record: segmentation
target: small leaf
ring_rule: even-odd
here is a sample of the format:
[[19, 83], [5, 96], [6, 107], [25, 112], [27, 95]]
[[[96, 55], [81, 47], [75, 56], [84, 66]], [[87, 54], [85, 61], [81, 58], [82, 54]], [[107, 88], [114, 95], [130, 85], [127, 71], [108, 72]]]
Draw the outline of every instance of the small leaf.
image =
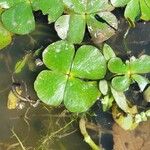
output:
[[67, 76], [60, 73], [59, 73], [52, 71], [45, 70], [41, 72], [40, 73], [37, 78], [35, 82], [34, 83], [34, 88], [37, 93], [37, 94], [40, 99], [40, 100], [49, 105], [57, 106], [60, 105], [63, 100], [64, 94], [65, 89], [67, 80]]
[[74, 46], [65, 41], [59, 41], [54, 43], [53, 43], [46, 48], [43, 53], [43, 61], [47, 68], [48, 67], [50, 69], [54, 70], [67, 74], [70, 72], [70, 69], [74, 55], [75, 49], [74, 51]]
[[98, 88], [96, 86], [96, 82], [86, 82], [79, 79], [71, 78], [73, 79], [69, 79], [67, 84], [65, 93], [64, 98], [64, 103], [67, 109], [72, 112], [84, 112], [88, 110], [96, 101], [97, 99], [100, 95]]
[[134, 22], [138, 20], [139, 20], [140, 16], [140, 7], [139, 0], [130, 0], [130, 1], [126, 7], [124, 14], [126, 19], [129, 21], [130, 26], [135, 27], [135, 26]]
[[108, 84], [106, 80], [100, 80], [99, 85], [99, 89], [103, 95], [107, 95], [108, 91]]
[[67, 39], [69, 42], [77, 44], [77, 43], [81, 43], [83, 39], [85, 30], [85, 25], [86, 27], [85, 20], [85, 16], [83, 15], [71, 14], [73, 15], [64, 15], [59, 18], [58, 19], [55, 24], [55, 29], [60, 38], [65, 39]]
[[130, 84], [130, 80], [128, 76], [118, 76], [113, 78], [111, 83], [113, 88], [118, 91], [122, 91], [122, 92], [127, 90], [128, 89]]
[[[141, 12], [141, 19], [148, 21], [150, 20], [150, 1], [147, 1], [147, 2], [144, 0], [140, 0]], [[149, 4], [149, 5], [148, 6], [148, 4]]]
[[0, 24], [0, 50], [4, 48], [11, 43], [12, 40], [11, 33], [5, 29], [1, 23]]
[[123, 92], [119, 92], [112, 88], [111, 87], [111, 91], [113, 95], [114, 99], [116, 102], [118, 107], [125, 112], [130, 114], [134, 114], [137, 113], [137, 108], [135, 106], [131, 107], [130, 108], [127, 102], [127, 100]]
[[109, 45], [105, 44], [104, 43], [103, 50], [103, 54], [106, 60], [108, 60], [114, 57], [116, 57], [116, 56], [113, 50]]
[[84, 45], [79, 48], [74, 59], [74, 61], [72, 67], [71, 73], [76, 77], [88, 79], [100, 79], [104, 77], [106, 73], [106, 63], [105, 59], [99, 50], [95, 47], [88, 45]]
[[139, 59], [135, 59], [130, 61], [130, 66], [131, 74], [135, 74], [136, 73], [140, 74], [145, 73], [150, 73], [150, 56], [146, 55], [142, 55]]
[[133, 75], [132, 76], [133, 80], [135, 80], [138, 84], [141, 91], [143, 91], [145, 89], [146, 85], [150, 83], [148, 79], [140, 75], [135, 74]]
[[124, 64], [120, 58], [116, 57], [112, 58], [111, 58], [108, 63], [108, 68], [112, 73], [123, 74], [127, 73], [128, 69], [128, 67]]
[[9, 9], [4, 11], [2, 14], [2, 21], [4, 25], [8, 30], [17, 34], [27, 34], [34, 30], [35, 28], [35, 22], [31, 7], [28, 3], [18, 3], [18, 4], [14, 6]]
[[56, 20], [63, 12], [64, 8], [62, 0], [32, 0], [32, 6], [35, 11], [40, 10], [44, 13], [42, 14], [46, 14], [44, 15], [48, 14], [48, 18], [50, 24], [51, 23], [55, 21], [56, 21]]
[[113, 6], [118, 7], [123, 7], [131, 0], [110, 0]]

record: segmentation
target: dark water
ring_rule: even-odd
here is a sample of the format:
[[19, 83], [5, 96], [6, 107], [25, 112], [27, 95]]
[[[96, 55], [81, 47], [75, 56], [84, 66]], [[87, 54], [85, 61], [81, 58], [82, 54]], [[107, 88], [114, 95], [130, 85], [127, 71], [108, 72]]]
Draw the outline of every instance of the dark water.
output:
[[[73, 120], [69, 113], [65, 116], [61, 115], [63, 111], [63, 107], [56, 109], [41, 105], [36, 108], [33, 108], [28, 105], [22, 110], [7, 110], [7, 104], [8, 94], [11, 88], [12, 80], [11, 81], [12, 72], [17, 61], [25, 55], [26, 51], [35, 50], [41, 47], [45, 47], [49, 44], [59, 39], [56, 33], [53, 28], [53, 25], [49, 25], [38, 23], [36, 31], [27, 36], [15, 36], [12, 44], [0, 52], [0, 117], [0, 150], [11, 150], [9, 149], [21, 150], [22, 149], [18, 143], [18, 141], [14, 135], [15, 133], [22, 143], [27, 149], [36, 150], [41, 146], [43, 150], [75, 150], [79, 149], [86, 150], [90, 149], [85, 143], [79, 131], [78, 127], [78, 123], [76, 120], [63, 130], [57, 134], [54, 134], [47, 144], [43, 142], [42, 138], [53, 133], [66, 125]], [[130, 57], [130, 55], [138, 56], [142, 53], [150, 54], [150, 22], [138, 22], [136, 28], [130, 30], [125, 42], [123, 40], [123, 36], [127, 29], [127, 25], [126, 20], [120, 19], [120, 24], [119, 29], [117, 32], [108, 42], [116, 52], [118, 54], [121, 56], [125, 56]], [[35, 93], [33, 89], [33, 82], [37, 76], [38, 72], [32, 72], [25, 68], [23, 72], [15, 78], [20, 82], [24, 81], [27, 85], [28, 90], [30, 95], [33, 99], [37, 98]], [[111, 129], [112, 118], [107, 114], [101, 115], [101, 111], [97, 104], [95, 111], [98, 117], [95, 117], [96, 123], [101, 124], [105, 128], [110, 126]], [[108, 134], [104, 134], [101, 140], [98, 139], [99, 137], [94, 138], [98, 141], [99, 140], [107, 150], [112, 150], [112, 136]], [[127, 56], [127, 51], [129, 53]], [[105, 120], [104, 115], [106, 118]]]

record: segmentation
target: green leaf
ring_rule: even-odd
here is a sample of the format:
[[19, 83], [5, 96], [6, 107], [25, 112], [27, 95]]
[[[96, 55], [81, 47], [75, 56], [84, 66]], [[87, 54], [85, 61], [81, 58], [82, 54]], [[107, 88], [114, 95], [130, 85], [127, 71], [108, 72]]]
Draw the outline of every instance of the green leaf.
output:
[[0, 24], [0, 50], [4, 48], [11, 43], [12, 40], [11, 33], [5, 29], [1, 23]]
[[139, 0], [130, 0], [130, 1], [126, 7], [124, 14], [126, 19], [129, 21], [130, 26], [135, 27], [135, 26], [134, 22], [138, 20], [139, 20], [140, 16], [140, 7]]
[[86, 82], [79, 79], [78, 79], [73, 78], [69, 79], [67, 84], [65, 93], [64, 98], [64, 103], [67, 109], [72, 112], [84, 112], [88, 110], [96, 101], [97, 99], [100, 95], [99, 91], [96, 85], [96, 82]]
[[[95, 43], [101, 43], [106, 40], [110, 38], [111, 36], [115, 34], [115, 32], [114, 28], [116, 27], [117, 21], [116, 17], [112, 14], [109, 12], [102, 12], [98, 14], [97, 15], [105, 21], [102, 22], [98, 21], [93, 14], [91, 15], [87, 15], [87, 21], [88, 29], [90, 33], [92, 38]], [[110, 25], [107, 24], [111, 23], [110, 24]], [[105, 22], [106, 20], [106, 24]], [[113, 25], [114, 23], [114, 27]], [[112, 24], [112, 28], [111, 26]]]
[[4, 25], [8, 30], [17, 34], [27, 34], [34, 30], [35, 28], [35, 22], [31, 7], [29, 4], [25, 3], [18, 3], [18, 4], [14, 6], [9, 9], [4, 11], [2, 14], [2, 21]]
[[86, 10], [86, 14], [90, 14], [95, 13], [102, 11], [102, 12], [106, 11], [110, 11], [114, 9], [114, 7], [110, 4], [108, 0], [88, 0], [87, 3]]
[[135, 74], [136, 73], [140, 74], [145, 73], [150, 73], [150, 56], [146, 55], [142, 55], [139, 59], [131, 59], [130, 64], [130, 70], [131, 74]]
[[131, 76], [133, 79], [134, 80], [138, 83], [140, 90], [143, 91], [145, 89], [146, 85], [150, 83], [148, 79], [140, 75], [135, 74]]
[[63, 0], [64, 4], [66, 5], [67, 9], [73, 10], [75, 13], [80, 14], [84, 14], [86, 11], [86, 1], [82, 0]]
[[60, 17], [59, 18], [55, 23], [55, 29], [57, 32], [57, 33], [61, 39], [67, 39], [69, 42], [74, 43], [81, 43], [82, 39], [83, 40], [85, 29], [85, 17], [84, 15], [80, 15], [74, 14], [72, 15], [64, 15]]
[[103, 95], [107, 95], [109, 89], [108, 88], [108, 84], [106, 80], [100, 80], [99, 85], [99, 89]]
[[40, 10], [44, 13], [42, 14], [46, 14], [44, 15], [48, 14], [48, 17], [49, 23], [56, 21], [57, 18], [63, 13], [64, 7], [62, 0], [32, 0], [32, 6], [35, 11]]
[[40, 100], [49, 105], [58, 106], [63, 101], [64, 93], [66, 85], [67, 80], [67, 76], [53, 71], [43, 70], [38, 76], [35, 82], [34, 83], [34, 88], [37, 93], [37, 94], [40, 99]]
[[22, 2], [26, 2], [28, 0], [0, 0], [0, 7], [3, 8], [7, 9], [17, 4], [18, 3]]
[[95, 47], [88, 45], [84, 45], [79, 48], [74, 59], [74, 61], [72, 67], [71, 73], [76, 77], [88, 79], [100, 79], [104, 77], [106, 73], [106, 63], [105, 59], [99, 50]]
[[[145, 0], [140, 0], [141, 12], [141, 19], [148, 21], [150, 20], [150, 1], [145, 2], [147, 1]], [[148, 6], [148, 4], [149, 4], [149, 5]]]
[[124, 64], [120, 58], [116, 57], [112, 58], [111, 58], [108, 63], [108, 68], [112, 73], [123, 74], [127, 73], [128, 69], [128, 67]]
[[130, 80], [128, 76], [118, 76], [113, 78], [111, 83], [113, 88], [117, 91], [126, 91], [129, 87], [131, 81]]
[[47, 67], [52, 70], [54, 70], [67, 74], [70, 72], [70, 69], [74, 55], [75, 49], [74, 51], [74, 46], [65, 41], [59, 41], [54, 43], [53, 43], [46, 48], [43, 53], [43, 61], [46, 66]]
[[109, 45], [105, 44], [104, 43], [103, 50], [103, 54], [106, 60], [108, 60], [114, 57], [116, 57], [116, 56], [113, 50]]
[[123, 7], [131, 0], [110, 0], [113, 6], [118, 7]]

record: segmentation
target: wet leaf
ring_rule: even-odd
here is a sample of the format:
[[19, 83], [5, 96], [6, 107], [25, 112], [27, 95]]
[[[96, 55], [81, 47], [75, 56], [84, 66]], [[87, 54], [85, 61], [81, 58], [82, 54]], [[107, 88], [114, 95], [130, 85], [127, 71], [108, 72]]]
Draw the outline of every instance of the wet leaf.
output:
[[139, 0], [130, 0], [130, 1], [126, 7], [124, 14], [125, 18], [129, 21], [129, 23], [132, 27], [136, 27], [135, 26], [134, 22], [138, 20], [139, 20], [140, 16], [140, 7]]
[[63, 39], [67, 39], [69, 42], [74, 43], [81, 43], [82, 39], [83, 40], [85, 29], [85, 19], [84, 17], [86, 16], [82, 16], [80, 15], [75, 14], [73, 15], [64, 15], [59, 18], [55, 23], [55, 30], [56, 30], [58, 35]]
[[106, 60], [108, 60], [114, 57], [116, 57], [116, 56], [113, 50], [109, 45], [105, 44], [104, 43], [103, 50], [103, 54]]
[[[8, 109], [16, 109], [19, 101], [20, 101], [18, 97], [11, 91], [10, 91], [8, 95], [7, 106]], [[22, 91], [23, 90], [19, 87], [16, 87], [16, 90], [19, 95], [21, 95]]]
[[57, 42], [56, 42], [50, 45], [44, 50], [43, 55], [43, 61], [46, 66], [47, 67], [52, 70], [55, 70], [66, 74], [70, 72], [71, 63], [74, 56], [74, 51], [75, 53], [74, 47], [73, 45], [68, 43], [68, 42], [63, 41], [59, 41]]
[[62, 15], [64, 8], [64, 6], [62, 0], [32, 0], [31, 3], [32, 1], [32, 6], [35, 11], [40, 10], [44, 13], [42, 14], [46, 14], [44, 15], [48, 14], [48, 17], [49, 23], [56, 21], [56, 19]]
[[[107, 18], [107, 19], [111, 19], [108, 21], [106, 19], [106, 22], [104, 21], [101, 22], [101, 21], [96, 20], [94, 15], [93, 14], [88, 16], [87, 17], [87, 21], [88, 29], [94, 42], [97, 43], [101, 43], [108, 39], [113, 35], [115, 34], [115, 32], [114, 28], [112, 28], [109, 24], [108, 26], [109, 21], [112, 22], [113, 22], [113, 19], [117, 24], [116, 20], [117, 21], [114, 15], [108, 12], [106, 15], [108, 15]], [[99, 17], [103, 14], [101, 13], [97, 14], [99, 15]]]
[[0, 50], [4, 48], [11, 43], [12, 40], [11, 33], [3, 27], [3, 26], [0, 22]]
[[123, 7], [131, 0], [110, 0], [113, 6], [118, 7]]
[[107, 95], [109, 89], [107, 88], [109, 88], [108, 85], [107, 81], [105, 80], [100, 80], [99, 85], [99, 89], [103, 95]]
[[118, 77], [114, 77], [112, 80], [111, 84], [114, 89], [118, 91], [124, 91], [128, 90], [130, 83], [131, 82], [129, 77], [127, 76], [116, 76]]
[[98, 91], [96, 82], [86, 82], [76, 78], [77, 79], [72, 79], [74, 78], [70, 79], [69, 79], [67, 84], [65, 93], [64, 98], [64, 103], [67, 109], [72, 112], [84, 112], [88, 110], [96, 101], [100, 94], [99, 89]]
[[108, 68], [112, 73], [123, 74], [127, 73], [128, 69], [129, 68], [125, 65], [127, 64], [124, 64], [120, 58], [116, 57], [111, 59], [110, 59], [108, 63]]
[[5, 27], [10, 31], [17, 34], [27, 34], [35, 29], [35, 22], [31, 7], [28, 3], [24, 2], [20, 3], [19, 3], [16, 5], [7, 10], [5, 10], [2, 14], [2, 21]]
[[79, 48], [74, 59], [74, 61], [72, 65], [72, 69], [71, 72], [73, 75], [73, 76], [86, 79], [91, 79], [95, 80], [96, 79], [100, 79], [104, 77], [106, 73], [106, 63], [105, 59], [101, 53], [96, 47], [88, 45], [84, 45]]
[[111, 91], [115, 101], [116, 102], [118, 107], [125, 112], [130, 114], [134, 114], [137, 113], [137, 108], [135, 106], [131, 107], [130, 108], [127, 102], [127, 100], [123, 92], [119, 92], [112, 88], [111, 87]]
[[150, 20], [150, 1], [142, 0], [140, 0], [141, 12], [141, 19], [148, 21]]
[[142, 55], [139, 59], [134, 59], [130, 61], [130, 69], [132, 74], [139, 73], [139, 74], [144, 73], [149, 73], [150, 71], [150, 56], [146, 55]]
[[58, 73], [53, 71], [43, 70], [38, 76], [34, 84], [34, 87], [40, 100], [49, 105], [58, 106], [63, 101], [64, 93], [66, 85], [67, 80], [67, 76], [60, 73]]
[[143, 91], [145, 89], [146, 85], [150, 83], [148, 79], [140, 75], [134, 74], [136, 75], [132, 75], [133, 80], [135, 80], [138, 84], [141, 91]]

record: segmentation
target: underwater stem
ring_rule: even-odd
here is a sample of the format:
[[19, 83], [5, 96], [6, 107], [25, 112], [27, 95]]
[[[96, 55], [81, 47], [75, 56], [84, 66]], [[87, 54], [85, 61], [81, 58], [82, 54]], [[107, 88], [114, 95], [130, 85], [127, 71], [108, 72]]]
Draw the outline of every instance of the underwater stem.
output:
[[84, 137], [85, 142], [94, 150], [102, 150], [102, 148], [101, 148], [97, 145], [95, 143], [91, 138], [88, 133], [86, 129], [86, 122], [84, 118], [82, 117], [79, 122], [79, 125], [81, 133]]

